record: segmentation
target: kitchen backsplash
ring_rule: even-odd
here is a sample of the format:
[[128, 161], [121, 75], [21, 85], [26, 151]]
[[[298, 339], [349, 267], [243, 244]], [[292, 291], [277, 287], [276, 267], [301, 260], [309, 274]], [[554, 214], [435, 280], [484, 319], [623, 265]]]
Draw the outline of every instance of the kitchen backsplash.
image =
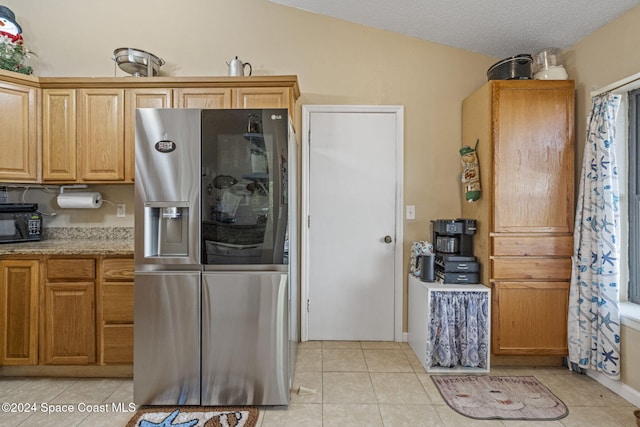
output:
[[133, 227], [48, 227], [50, 228], [44, 227], [43, 239], [68, 239], [91, 240], [133, 240], [134, 236], [134, 231]]
[[[79, 191], [100, 192], [103, 199], [102, 207], [95, 209], [63, 209], [59, 207], [56, 199], [59, 193], [59, 186], [49, 185], [45, 187], [25, 184], [25, 186], [8, 188], [8, 203], [38, 203], [39, 209], [43, 214], [43, 228], [67, 228], [94, 227], [101, 228], [106, 227], [125, 228], [134, 226], [134, 185], [89, 185], [87, 189], [71, 190], [66, 191]], [[116, 204], [125, 204], [125, 217], [117, 217]]]

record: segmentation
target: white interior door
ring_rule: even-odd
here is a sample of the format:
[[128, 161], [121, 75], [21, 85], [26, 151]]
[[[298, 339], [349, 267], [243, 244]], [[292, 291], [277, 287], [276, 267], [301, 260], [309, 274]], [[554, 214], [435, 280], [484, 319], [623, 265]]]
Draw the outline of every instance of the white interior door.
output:
[[401, 284], [402, 234], [401, 230], [402, 194], [402, 107], [344, 107], [324, 108], [316, 106], [304, 117], [309, 130], [304, 130], [306, 153], [304, 174], [307, 227], [304, 234], [303, 281], [303, 319], [306, 323], [308, 340], [401, 340], [402, 289]]

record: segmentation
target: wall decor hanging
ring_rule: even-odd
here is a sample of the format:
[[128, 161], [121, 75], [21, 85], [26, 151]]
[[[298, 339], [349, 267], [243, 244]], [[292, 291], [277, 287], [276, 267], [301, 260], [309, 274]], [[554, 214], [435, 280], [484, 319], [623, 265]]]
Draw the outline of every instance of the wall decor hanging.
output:
[[466, 145], [459, 149], [463, 168], [462, 177], [462, 182], [464, 187], [465, 197], [466, 201], [471, 202], [476, 201], [480, 198], [481, 194], [480, 174], [479, 167], [479, 161], [477, 155], [477, 147], [480, 139], [478, 139], [474, 148]]

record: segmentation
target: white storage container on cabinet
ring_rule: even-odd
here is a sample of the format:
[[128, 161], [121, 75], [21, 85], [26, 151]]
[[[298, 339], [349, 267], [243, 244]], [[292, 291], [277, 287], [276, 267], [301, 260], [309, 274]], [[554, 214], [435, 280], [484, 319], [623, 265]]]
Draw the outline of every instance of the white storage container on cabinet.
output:
[[490, 372], [490, 310], [491, 306], [490, 289], [483, 285], [455, 285], [423, 282], [409, 274], [408, 285], [408, 342], [427, 372], [435, 373], [440, 372], [462, 371], [470, 373]]

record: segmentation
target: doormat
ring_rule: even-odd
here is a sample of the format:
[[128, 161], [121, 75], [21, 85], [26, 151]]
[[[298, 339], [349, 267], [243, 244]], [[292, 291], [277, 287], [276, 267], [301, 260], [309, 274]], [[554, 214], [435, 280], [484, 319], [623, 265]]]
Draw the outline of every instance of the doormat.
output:
[[157, 426], [180, 427], [255, 427], [258, 419], [258, 408], [254, 407], [223, 407], [201, 406], [149, 406], [140, 408], [127, 424], [126, 427], [152, 427]]
[[468, 417], [476, 419], [536, 420], [555, 420], [566, 417], [569, 413], [566, 405], [543, 385], [534, 376], [514, 376], [462, 375], [458, 376], [446, 375], [433, 375], [432, 378], [442, 396], [449, 406], [457, 412]]

